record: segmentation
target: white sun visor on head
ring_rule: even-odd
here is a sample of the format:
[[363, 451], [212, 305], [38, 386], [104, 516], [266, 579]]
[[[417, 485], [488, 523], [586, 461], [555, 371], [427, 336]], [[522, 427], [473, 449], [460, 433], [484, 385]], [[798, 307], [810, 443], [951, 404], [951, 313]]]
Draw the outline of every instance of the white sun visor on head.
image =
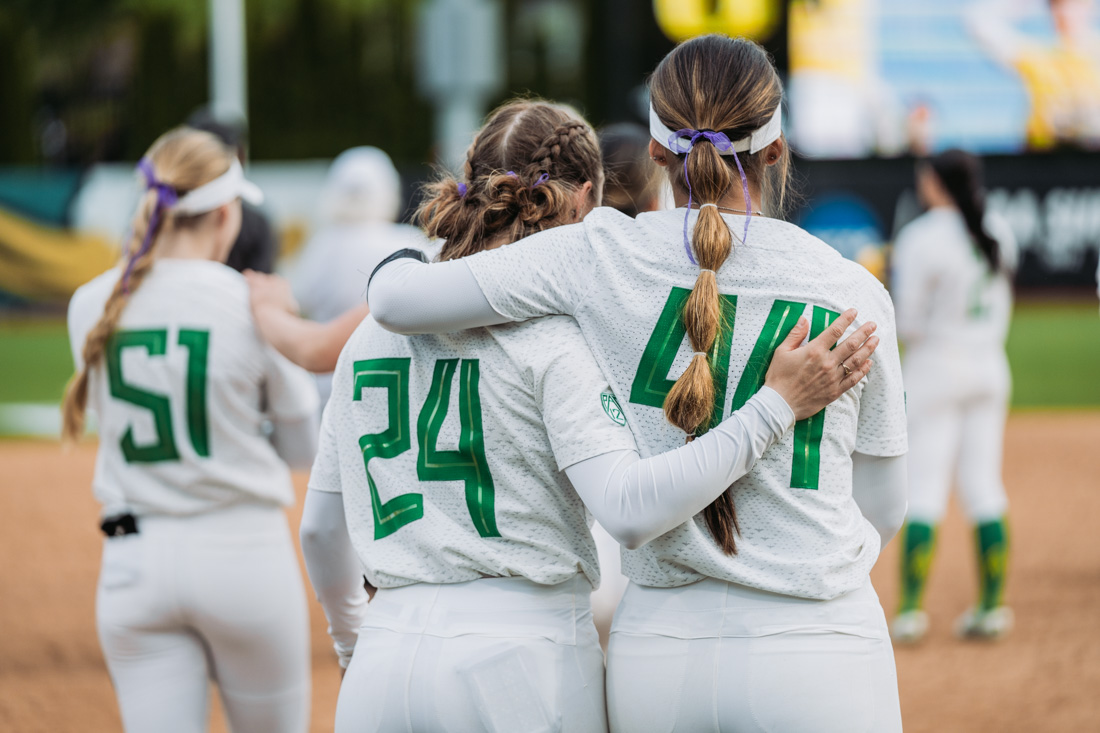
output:
[[[731, 147], [725, 150], [718, 149], [721, 155], [731, 155], [735, 152], [747, 152], [754, 154], [779, 138], [782, 132], [781, 109], [781, 104], [776, 107], [774, 113], [767, 123], [748, 136], [732, 142]], [[650, 131], [651, 137], [659, 143], [677, 153], [687, 152], [674, 144], [674, 140], [689, 140], [689, 137], [678, 137], [676, 132], [672, 131], [663, 124], [651, 105], [649, 112]]]
[[238, 160], [234, 157], [228, 170], [222, 175], [182, 196], [172, 208], [176, 213], [190, 214], [199, 214], [211, 211], [238, 198], [256, 206], [263, 202], [263, 193], [256, 185], [246, 179], [242, 168]]

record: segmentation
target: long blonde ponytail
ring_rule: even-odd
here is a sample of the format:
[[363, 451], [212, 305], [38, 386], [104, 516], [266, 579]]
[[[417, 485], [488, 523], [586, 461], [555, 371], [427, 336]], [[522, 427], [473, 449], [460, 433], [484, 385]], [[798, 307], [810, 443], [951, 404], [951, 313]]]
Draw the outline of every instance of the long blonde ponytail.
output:
[[[131, 233], [125, 249], [126, 274], [118, 279], [105, 304], [103, 314], [87, 335], [81, 354], [82, 362], [67, 386], [62, 405], [62, 440], [68, 444], [76, 442], [84, 432], [88, 392], [89, 370], [100, 362], [129, 300], [152, 269], [158, 236], [167, 228], [193, 225], [205, 215], [182, 217], [166, 209], [156, 189], [150, 187], [142, 196], [131, 225]], [[176, 195], [181, 195], [210, 181], [228, 171], [234, 154], [212, 134], [181, 126], [164, 134], [153, 144], [145, 156], [160, 183], [170, 187]], [[149, 246], [143, 247], [148, 236]]]
[[[701, 204], [689, 245], [701, 270], [680, 314], [694, 354], [688, 367], [669, 392], [663, 405], [668, 420], [692, 437], [708, 427], [715, 415], [715, 386], [712, 366], [713, 352], [723, 330], [733, 327], [725, 318], [716, 275], [733, 251], [733, 234], [715, 204], [732, 191], [752, 183], [777, 206], [781, 208], [785, 192], [786, 156], [776, 168], [782, 177], [776, 184], [767, 174], [763, 151], [724, 158], [711, 136], [698, 136], [687, 152], [670, 151], [669, 173], [673, 187], [690, 193]], [[659, 65], [650, 82], [651, 104], [664, 125], [674, 130], [722, 132], [721, 141], [738, 140], [767, 123], [781, 101], [782, 90], [776, 73], [763, 49], [751, 41], [714, 35], [698, 37], [675, 48]], [[726, 554], [736, 553], [735, 536], [739, 530], [732, 492], [727, 491], [704, 510], [704, 517], [715, 540]]]

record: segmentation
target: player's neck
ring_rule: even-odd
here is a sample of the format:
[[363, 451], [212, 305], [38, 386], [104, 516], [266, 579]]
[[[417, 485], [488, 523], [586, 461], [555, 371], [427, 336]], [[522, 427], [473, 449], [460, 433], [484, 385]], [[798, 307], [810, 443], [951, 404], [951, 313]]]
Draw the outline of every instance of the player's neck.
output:
[[213, 260], [220, 261], [217, 244], [207, 233], [197, 230], [178, 230], [163, 232], [158, 238], [156, 250], [158, 258], [171, 259]]

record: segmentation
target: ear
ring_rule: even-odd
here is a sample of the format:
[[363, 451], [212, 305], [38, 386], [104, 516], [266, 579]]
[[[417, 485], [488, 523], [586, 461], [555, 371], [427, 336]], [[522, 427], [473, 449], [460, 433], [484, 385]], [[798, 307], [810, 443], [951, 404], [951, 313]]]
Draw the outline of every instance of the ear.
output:
[[764, 156], [765, 164], [769, 166], [774, 165], [780, 160], [785, 148], [785, 140], [781, 137], [768, 145], [764, 150]]
[[594, 187], [592, 181], [585, 181], [583, 185], [576, 190], [573, 202], [574, 222], [580, 221], [594, 208], [600, 203], [593, 194]]
[[230, 203], [226, 203], [213, 210], [213, 222], [215, 226], [220, 228], [228, 220], [230, 213], [229, 208], [231, 204]]
[[655, 140], [651, 139], [648, 146], [648, 151], [649, 155], [659, 167], [667, 167], [667, 156], [671, 152]]

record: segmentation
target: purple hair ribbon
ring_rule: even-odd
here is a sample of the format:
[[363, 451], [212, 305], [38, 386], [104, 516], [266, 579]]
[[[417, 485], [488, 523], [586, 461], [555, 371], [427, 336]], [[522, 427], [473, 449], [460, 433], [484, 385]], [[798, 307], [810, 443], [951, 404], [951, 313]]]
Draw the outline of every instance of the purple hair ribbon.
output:
[[550, 174], [547, 172], [543, 172], [539, 177], [534, 184], [530, 187], [532, 189], [544, 183], [550, 179]]
[[136, 169], [144, 176], [146, 190], [155, 190], [157, 196], [156, 203], [139, 250], [130, 256], [122, 278], [123, 292], [129, 294], [128, 282], [137, 259], [141, 257], [149, 251], [155, 234], [160, 222], [162, 212], [174, 205], [178, 200], [178, 193], [175, 188], [157, 180], [151, 162], [146, 158], [141, 158]]
[[461, 182], [457, 184], [458, 195], [462, 198], [466, 196], [468, 188], [466, 183]]
[[712, 131], [700, 131], [688, 128], [684, 128], [672, 134], [668, 139], [668, 148], [675, 153], [684, 155], [683, 173], [689, 192], [689, 199], [685, 213], [683, 233], [685, 250], [692, 264], [697, 264], [692, 251], [688, 234], [689, 219], [693, 201], [693, 194], [687, 167], [688, 158], [698, 139], [702, 138], [710, 142], [721, 152], [731, 152], [738, 169], [745, 199], [745, 213], [746, 217], [742, 242], [746, 242], [752, 207], [746, 176], [734, 145], [724, 133]]

